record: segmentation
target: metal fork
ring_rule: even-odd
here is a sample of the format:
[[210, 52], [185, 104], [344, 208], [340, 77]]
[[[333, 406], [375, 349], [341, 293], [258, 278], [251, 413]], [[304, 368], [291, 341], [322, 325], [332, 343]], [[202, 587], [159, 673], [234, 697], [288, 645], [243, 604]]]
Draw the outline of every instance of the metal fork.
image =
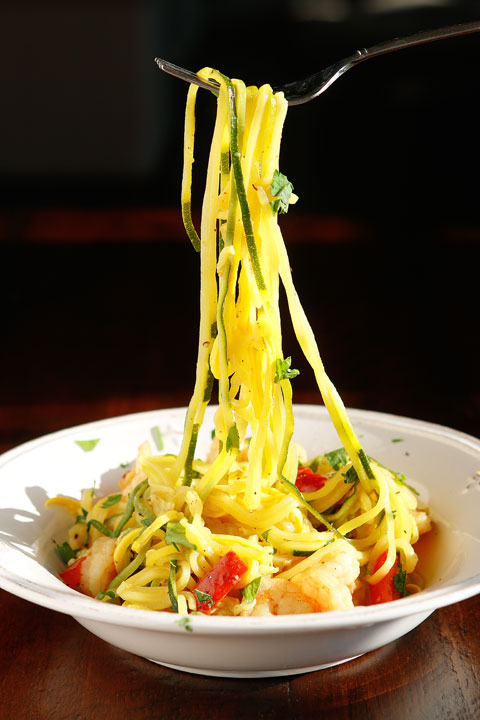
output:
[[[473, 33], [480, 30], [480, 21], [474, 21], [416, 33], [403, 38], [398, 38], [356, 51], [355, 53], [302, 80], [288, 83], [273, 89], [277, 91], [282, 91], [289, 105], [298, 105], [308, 102], [321, 94], [349, 69], [361, 62], [388, 53], [442, 39]], [[155, 58], [155, 61], [162, 70], [174, 76], [214, 92], [218, 91], [218, 84], [214, 81], [208, 82], [201, 79], [194, 73], [162, 59]]]

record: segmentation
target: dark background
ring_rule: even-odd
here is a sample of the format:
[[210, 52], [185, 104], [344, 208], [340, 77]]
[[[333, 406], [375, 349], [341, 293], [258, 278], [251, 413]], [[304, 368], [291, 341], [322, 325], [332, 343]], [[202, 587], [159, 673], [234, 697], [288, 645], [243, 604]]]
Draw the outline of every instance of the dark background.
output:
[[[394, 0], [197, 1], [191, 0], [64, 2], [3, 1], [0, 7], [0, 218], [2, 338], [0, 413], [9, 429], [3, 447], [72, 421], [96, 419], [121, 405], [125, 412], [187, 402], [193, 385], [198, 323], [198, 260], [181, 229], [179, 202], [185, 84], [158, 71], [152, 59], [157, 55], [194, 70], [209, 64], [250, 84], [279, 83], [299, 79], [365, 46], [422, 29], [476, 19], [480, 16], [479, 2], [421, 2]], [[480, 434], [478, 368], [478, 281], [480, 228], [478, 204], [479, 34], [398, 52], [363, 64], [347, 73], [322, 98], [288, 111], [280, 168], [293, 182], [300, 199], [283, 224], [297, 288], [316, 333], [327, 370], [348, 405], [406, 414]], [[200, 91], [196, 177], [200, 185], [214, 110], [212, 97]], [[284, 349], [302, 373], [293, 383], [297, 401], [310, 399], [314, 381], [299, 352], [286, 319]]]

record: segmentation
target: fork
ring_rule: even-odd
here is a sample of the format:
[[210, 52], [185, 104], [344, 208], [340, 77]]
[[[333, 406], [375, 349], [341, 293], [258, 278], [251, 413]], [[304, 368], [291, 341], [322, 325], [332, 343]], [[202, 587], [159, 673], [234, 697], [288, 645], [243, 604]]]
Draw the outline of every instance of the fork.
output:
[[[473, 33], [480, 30], [480, 21], [473, 21], [420, 32], [401, 38], [396, 38], [370, 47], [358, 50], [353, 54], [302, 80], [288, 83], [274, 88], [275, 92], [282, 91], [289, 105], [299, 105], [308, 102], [321, 94], [349, 69], [361, 62], [387, 53], [415, 46], [442, 39]], [[214, 92], [218, 92], [218, 83], [205, 81], [192, 72], [159, 58], [154, 58], [157, 65], [164, 71], [174, 76]]]

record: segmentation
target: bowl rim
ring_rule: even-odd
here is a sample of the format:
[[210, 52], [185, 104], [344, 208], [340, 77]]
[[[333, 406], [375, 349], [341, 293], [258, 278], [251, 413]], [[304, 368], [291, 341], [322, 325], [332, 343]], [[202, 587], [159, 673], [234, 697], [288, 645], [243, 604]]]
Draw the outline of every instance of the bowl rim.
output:
[[[99, 602], [67, 587], [57, 578], [58, 588], [48, 587], [12, 572], [5, 564], [11, 554], [20, 553], [33, 562], [38, 562], [21, 550], [0, 539], [0, 588], [36, 604], [74, 617], [115, 625], [171, 633], [186, 631], [179, 621], [186, 617], [195, 634], [208, 635], [226, 634], [233, 635], [258, 634], [295, 633], [363, 627], [413, 615], [428, 614], [439, 608], [464, 600], [480, 592], [480, 573], [460, 582], [425, 589], [421, 593], [376, 606], [358, 606], [353, 609], [316, 613], [263, 617], [193, 616], [180, 616], [172, 613], [126, 608]], [[33, 451], [38, 447], [75, 433], [157, 418], [160, 414], [185, 413], [186, 407], [174, 407], [126, 414], [69, 427], [31, 440], [7, 451], [0, 456], [0, 469], [22, 455]], [[374, 424], [394, 423], [398, 427], [403, 426], [453, 440], [480, 454], [480, 440], [463, 432], [441, 425], [422, 420], [377, 411], [348, 408], [349, 416]], [[326, 408], [322, 405], [296, 403], [293, 408], [300, 412], [328, 416]]]

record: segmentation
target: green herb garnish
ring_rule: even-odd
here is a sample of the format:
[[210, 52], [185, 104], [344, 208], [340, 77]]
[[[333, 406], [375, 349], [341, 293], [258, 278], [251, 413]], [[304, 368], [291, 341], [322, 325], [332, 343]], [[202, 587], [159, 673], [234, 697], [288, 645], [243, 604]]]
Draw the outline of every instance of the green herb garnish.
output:
[[286, 176], [281, 173], [277, 170], [275, 170], [273, 176], [272, 182], [270, 190], [271, 194], [275, 199], [270, 203], [274, 213], [287, 213], [289, 208], [289, 203], [293, 190], [293, 186]]
[[343, 447], [325, 454], [324, 457], [327, 463], [335, 470], [340, 470], [343, 466], [347, 464], [348, 460], [348, 456], [346, 451]]
[[190, 632], [194, 631], [191, 625], [190, 620], [188, 616], [184, 616], [174, 622], [180, 627], [184, 628], [186, 631]]
[[409, 594], [405, 587], [406, 581], [406, 571], [402, 570], [402, 567], [400, 563], [398, 571], [393, 577], [393, 585], [395, 590], [403, 597]]
[[77, 440], [74, 442], [86, 452], [92, 451], [96, 446], [99, 443], [100, 439], [94, 439], [90, 440]]
[[196, 596], [199, 603], [202, 604], [206, 603], [209, 609], [211, 609], [215, 603], [212, 597], [209, 593], [204, 592], [197, 589], [193, 589], [193, 591], [192, 591]]
[[122, 497], [122, 493], [117, 493], [119, 494], [115, 494], [108, 496], [101, 506], [103, 508], [108, 508], [116, 504], [120, 501]]
[[56, 549], [62, 560], [66, 564], [68, 564], [69, 560], [76, 558], [77, 552], [78, 554], [79, 549], [72, 549], [68, 542], [65, 542], [61, 545], [57, 544]]
[[174, 546], [177, 551], [179, 545], [181, 545], [188, 548], [196, 550], [196, 546], [191, 543], [187, 540], [185, 532], [185, 528], [182, 524], [174, 522], [168, 522], [166, 526], [165, 542]]
[[293, 378], [299, 375], [299, 370], [291, 368], [291, 357], [283, 359], [279, 358], [276, 361], [276, 373], [274, 379], [276, 383], [283, 381], [281, 380], [289, 379]]
[[81, 508], [82, 514], [77, 516], [76, 518], [76, 522], [79, 523], [86, 523], [86, 518], [88, 514], [87, 510], [85, 508]]
[[95, 519], [91, 519], [88, 524], [96, 529], [104, 535], [112, 538], [117, 537], [114, 531], [109, 528], [99, 521]]
[[261, 575], [253, 580], [247, 585], [243, 588], [242, 593], [244, 600], [248, 603], [252, 603], [255, 599], [257, 595], [261, 580]]

